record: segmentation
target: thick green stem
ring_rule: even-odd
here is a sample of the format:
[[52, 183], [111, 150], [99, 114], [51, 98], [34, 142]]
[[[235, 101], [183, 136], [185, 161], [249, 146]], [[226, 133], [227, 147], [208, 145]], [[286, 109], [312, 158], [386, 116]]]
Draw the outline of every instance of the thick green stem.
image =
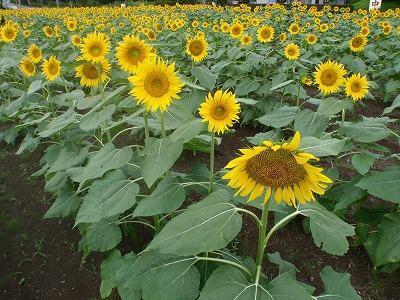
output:
[[146, 139], [149, 138], [149, 131], [148, 118], [148, 114], [150, 114], [146, 111], [143, 112], [144, 116], [144, 121], [145, 137]]
[[211, 136], [211, 140], [210, 159], [210, 165], [209, 186], [208, 190], [210, 194], [211, 193], [213, 189], [213, 182], [214, 172], [214, 168], [215, 144], [214, 139], [215, 141], [215, 134], [216, 133], [212, 132]]
[[266, 245], [265, 242], [266, 234], [268, 219], [268, 214], [269, 202], [263, 206], [261, 220], [261, 226], [259, 232], [258, 247], [257, 251], [256, 264], [256, 272], [254, 277], [255, 279], [255, 284], [258, 284], [261, 273], [263, 258]]
[[160, 118], [161, 134], [162, 138], [165, 138], [166, 136], [165, 128], [164, 123], [164, 115], [162, 111], [160, 114]]

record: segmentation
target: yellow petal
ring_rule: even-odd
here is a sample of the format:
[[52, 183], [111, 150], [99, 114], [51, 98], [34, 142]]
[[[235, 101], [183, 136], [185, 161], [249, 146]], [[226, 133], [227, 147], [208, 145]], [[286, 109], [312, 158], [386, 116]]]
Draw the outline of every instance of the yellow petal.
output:
[[288, 150], [293, 151], [297, 150], [300, 144], [300, 135], [299, 131], [296, 131], [296, 132], [294, 136], [291, 141], [287, 147]]
[[272, 192], [272, 188], [268, 187], [264, 197], [264, 204], [268, 202], [271, 196]]
[[264, 189], [264, 185], [260, 184], [257, 184], [253, 190], [250, 196], [248, 201], [252, 201], [258, 197], [263, 193]]
[[282, 198], [282, 191], [281, 187], [278, 187], [275, 192], [275, 201], [279, 204], [281, 202]]

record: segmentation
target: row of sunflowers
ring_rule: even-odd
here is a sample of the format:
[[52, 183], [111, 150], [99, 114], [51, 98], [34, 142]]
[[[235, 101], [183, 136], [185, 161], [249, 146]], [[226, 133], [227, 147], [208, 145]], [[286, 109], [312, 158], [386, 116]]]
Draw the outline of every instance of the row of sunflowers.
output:
[[[321, 10], [294, 2], [290, 8], [277, 4], [257, 7], [239, 6], [194, 5], [76, 8], [0, 11], [3, 24], [0, 28], [0, 120], [6, 126], [0, 137], [6, 144], [17, 145], [17, 154], [44, 151], [40, 170], [31, 176], [44, 176], [46, 192], [54, 194], [56, 198], [44, 218], [72, 218], [82, 237], [78, 247], [85, 259], [92, 251], [105, 252], [105, 258], [101, 266], [101, 297], [106, 298], [116, 289], [122, 299], [313, 299], [327, 297], [334, 299], [362, 299], [350, 282], [350, 275], [326, 266], [319, 274], [326, 290], [316, 296], [314, 287], [296, 279], [297, 268], [276, 253], [266, 255], [271, 237], [293, 219], [300, 219], [317, 247], [331, 255], [344, 255], [350, 248], [365, 247], [376, 272], [394, 272], [400, 265], [400, 246], [396, 237], [400, 223], [399, 151], [398, 108], [400, 104], [400, 10], [371, 11], [325, 6]], [[255, 257], [234, 252], [231, 246], [242, 228], [243, 217], [252, 220], [259, 232]], [[218, 151], [227, 137], [236, 135], [241, 125], [252, 129], [253, 135], [245, 137], [248, 145], [221, 157]], [[140, 227], [150, 232], [151, 238], [146, 244], [132, 239]], [[279, 266], [279, 275], [271, 279], [264, 267], [267, 260]], [[370, 103], [378, 103], [384, 110], [374, 115], [367, 113]], [[136, 252], [120, 247], [123, 240], [135, 243]], [[182, 167], [182, 161], [191, 154], [190, 168]], [[206, 165], [198, 157], [206, 158]]]

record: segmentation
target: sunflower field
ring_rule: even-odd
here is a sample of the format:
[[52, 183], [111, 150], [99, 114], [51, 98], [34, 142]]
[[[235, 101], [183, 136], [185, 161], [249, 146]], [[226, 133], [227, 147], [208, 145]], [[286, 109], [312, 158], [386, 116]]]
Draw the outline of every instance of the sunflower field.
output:
[[[319, 256], [347, 257], [347, 253], [365, 253], [369, 272], [379, 276], [400, 276], [400, 10], [372, 11], [326, 6], [319, 9], [296, 2], [290, 8], [278, 4], [254, 7], [246, 6], [189, 5], [82, 8], [47, 8], [0, 11], [0, 139], [3, 149], [15, 147], [16, 154], [28, 156], [41, 150], [40, 168], [31, 176], [45, 181], [44, 191], [54, 196], [43, 218], [67, 218], [81, 237], [78, 247], [83, 261], [95, 252], [102, 252], [100, 296], [112, 299], [278, 299], [390, 299], [365, 295], [352, 280], [359, 275], [327, 265], [312, 269], [313, 280], [299, 280], [299, 274]], [[293, 263], [304, 252], [309, 252], [299, 270]], [[312, 244], [303, 249], [303, 242]]]

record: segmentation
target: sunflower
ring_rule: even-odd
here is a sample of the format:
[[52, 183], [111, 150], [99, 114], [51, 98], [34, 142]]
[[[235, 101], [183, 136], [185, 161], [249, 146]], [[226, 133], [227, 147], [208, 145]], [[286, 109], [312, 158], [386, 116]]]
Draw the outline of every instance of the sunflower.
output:
[[364, 27], [361, 27], [360, 32], [360, 34], [366, 37], [368, 36], [370, 32], [370, 28], [366, 26], [362, 26]]
[[223, 33], [227, 33], [230, 29], [230, 27], [228, 23], [225, 22], [221, 24], [221, 30]]
[[306, 36], [306, 40], [309, 45], [314, 45], [317, 41], [318, 39], [316, 35], [314, 34], [309, 34]]
[[296, 23], [292, 23], [289, 27], [289, 32], [294, 35], [299, 34], [300, 30], [300, 26]]
[[284, 54], [287, 59], [292, 60], [297, 60], [300, 56], [300, 52], [301, 54], [300, 48], [297, 44], [291, 43], [287, 45], [286, 45], [284, 49]]
[[388, 24], [384, 26], [382, 30], [382, 31], [385, 35], [389, 35], [390, 34], [392, 30], [392, 26]]
[[147, 110], [155, 111], [159, 109], [162, 112], [166, 110], [171, 104], [174, 99], [180, 99], [178, 94], [181, 90], [184, 84], [181, 81], [179, 77], [175, 72], [175, 64], [173, 63], [169, 65], [161, 59], [154, 60], [148, 59], [141, 63], [139, 63], [136, 74], [130, 77], [129, 80], [132, 84], [133, 88], [130, 93], [135, 97], [138, 103], [143, 103]]
[[252, 42], [252, 37], [249, 35], [245, 35], [241, 37], [241, 41], [240, 39], [242, 45], [247, 46], [251, 44]]
[[286, 41], [287, 37], [286, 33], [281, 33], [279, 37], [280, 42], [283, 43]]
[[105, 56], [110, 50], [110, 43], [107, 36], [102, 33], [90, 33], [87, 37], [83, 38], [83, 42], [81, 46], [82, 59], [87, 61], [96, 62], [104, 60]]
[[365, 36], [361, 34], [358, 34], [358, 35], [352, 38], [349, 42], [349, 46], [351, 50], [355, 52], [359, 52], [363, 50], [367, 42], [367, 40]]
[[368, 91], [368, 87], [369, 85], [366, 76], [361, 76], [361, 74], [353, 74], [347, 79], [345, 84], [346, 86], [346, 95], [352, 97], [353, 100], [356, 101], [361, 99], [364, 98]]
[[6, 43], [12, 43], [17, 37], [18, 30], [12, 24], [8, 23], [1, 27], [0, 28], [0, 40]]
[[211, 132], [222, 133], [228, 129], [228, 127], [232, 127], [234, 122], [239, 121], [240, 106], [237, 102], [234, 94], [230, 92], [226, 91], [218, 90], [214, 95], [214, 96], [209, 93], [204, 102], [200, 105], [199, 112], [203, 122], [208, 122], [208, 130]]
[[24, 57], [20, 60], [19, 67], [20, 69], [25, 76], [29, 77], [34, 76], [36, 72], [36, 68], [34, 64], [30, 58], [28, 57]]
[[111, 68], [110, 64], [105, 58], [95, 63], [86, 61], [81, 64], [75, 68], [76, 76], [78, 78], [80, 78], [80, 83], [82, 86], [93, 87], [97, 86], [105, 81], [109, 78], [108, 74]]
[[221, 178], [229, 180], [228, 186], [237, 189], [236, 195], [245, 196], [249, 195], [249, 202], [264, 194], [264, 203], [268, 202], [271, 197], [279, 204], [282, 200], [290, 206], [297, 206], [298, 203], [304, 204], [315, 199], [314, 193], [324, 195], [328, 183], [332, 183], [331, 179], [322, 174], [323, 168], [313, 166], [309, 160], [319, 160], [314, 155], [297, 150], [300, 144], [300, 133], [296, 132], [290, 143], [277, 144], [270, 141], [264, 141], [261, 146], [245, 149], [240, 149], [243, 155], [230, 161], [225, 168], [232, 169]]
[[137, 68], [139, 63], [143, 62], [146, 58], [154, 58], [153, 48], [144, 41], [139, 38], [134, 36], [126, 35], [123, 39], [118, 45], [116, 49], [116, 53], [115, 55], [117, 59], [119, 64], [123, 70], [131, 73], [135, 72]]
[[43, 29], [43, 31], [47, 38], [48, 37], [52, 37], [54, 35], [54, 31], [53, 28], [52, 28], [49, 26], [44, 26]]
[[196, 62], [198, 62], [202, 60], [207, 56], [208, 52], [208, 43], [206, 39], [203, 37], [197, 36], [187, 40], [186, 47], [186, 53]]
[[147, 33], [147, 36], [150, 41], [155, 41], [157, 36], [156, 35], [153, 30], [150, 29]]
[[263, 43], [270, 42], [273, 40], [275, 32], [274, 28], [270, 26], [263, 26], [259, 28], [257, 32], [257, 37], [259, 41]]
[[[23, 36], [26, 38], [30, 37], [31, 33], [30, 30], [24, 30], [23, 32]], [[0, 39], [1, 41], [1, 37], [0, 35]]]
[[67, 29], [70, 31], [75, 31], [77, 27], [77, 20], [75, 19], [71, 19], [67, 20]]
[[29, 46], [28, 51], [28, 56], [32, 61], [33, 63], [37, 63], [41, 61], [42, 57], [42, 53], [40, 49], [37, 45], [33, 44]]
[[244, 30], [243, 25], [240, 23], [234, 23], [230, 28], [230, 33], [231, 37], [235, 38], [239, 38], [242, 34]]
[[42, 66], [42, 71], [48, 81], [52, 81], [56, 79], [60, 74], [61, 70], [61, 61], [57, 60], [58, 59], [54, 56], [52, 56], [47, 60], [45, 59]]
[[330, 60], [326, 61], [328, 62], [320, 63], [317, 67], [315, 73], [314, 71], [315, 82], [318, 86], [319, 90], [325, 95], [337, 92], [341, 86], [345, 83], [344, 75], [346, 74], [346, 70], [345, 70], [343, 65], [339, 63], [334, 62]]
[[74, 46], [79, 46], [82, 42], [82, 38], [78, 35], [74, 34], [76, 35], [72, 35], [71, 37], [71, 41]]

